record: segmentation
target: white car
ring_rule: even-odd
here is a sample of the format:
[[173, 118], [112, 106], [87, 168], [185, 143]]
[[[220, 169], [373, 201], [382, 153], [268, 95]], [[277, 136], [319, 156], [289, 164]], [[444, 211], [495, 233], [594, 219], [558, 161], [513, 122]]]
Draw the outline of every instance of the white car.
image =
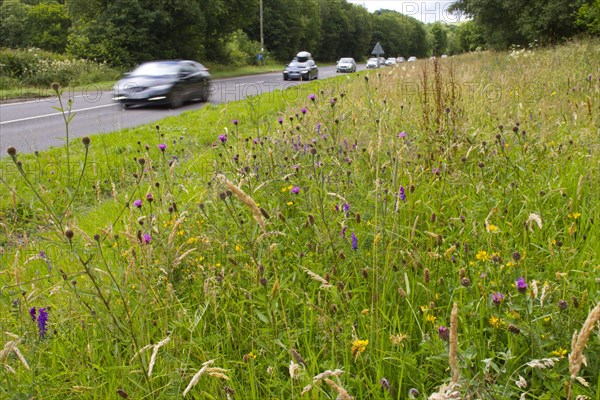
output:
[[407, 62], [414, 62], [418, 59], [414, 56], [412, 56], [408, 58]]
[[371, 58], [369, 59], [368, 60], [366, 66], [367, 69], [378, 68], [379, 66], [378, 58]]
[[397, 63], [401, 63], [405, 62], [405, 61], [404, 57], [397, 57], [396, 61]]
[[396, 58], [392, 57], [385, 59], [385, 65], [388, 66], [392, 66], [396, 65]]
[[337, 63], [336, 67], [336, 71], [337, 73], [344, 72], [356, 72], [356, 63], [354, 59], [352, 58], [341, 58]]

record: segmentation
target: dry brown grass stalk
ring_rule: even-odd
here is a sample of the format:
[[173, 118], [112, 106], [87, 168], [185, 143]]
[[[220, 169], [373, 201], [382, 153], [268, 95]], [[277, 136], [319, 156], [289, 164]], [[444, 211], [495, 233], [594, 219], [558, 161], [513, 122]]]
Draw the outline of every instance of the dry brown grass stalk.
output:
[[152, 373], [156, 360], [157, 355], [160, 348], [165, 345], [170, 341], [170, 336], [167, 336], [162, 340], [154, 346], [153, 353], [152, 353], [148, 369], [148, 377], [150, 377]]
[[600, 303], [598, 303], [594, 309], [590, 312], [579, 333], [575, 332], [573, 339], [572, 348], [568, 358], [570, 367], [571, 379], [575, 379], [579, 372], [582, 364], [585, 358], [583, 353], [588, 340], [598, 321], [600, 321]]
[[452, 378], [452, 384], [458, 384], [460, 377], [460, 372], [458, 364], [458, 355], [457, 357], [458, 349], [458, 304], [455, 302], [452, 309], [451, 316], [451, 320], [449, 342], [449, 363], [451, 368]]
[[228, 370], [220, 368], [214, 367], [210, 367], [214, 362], [214, 360], [210, 360], [202, 364], [202, 368], [195, 374], [181, 396], [185, 397], [188, 393], [198, 382], [201, 376], [205, 373], [213, 377], [217, 377], [222, 379], [229, 380], [230, 378], [225, 374]]
[[22, 339], [18, 338], [11, 341], [6, 342], [4, 348], [0, 352], [0, 364], [3, 364], [7, 370], [13, 373], [16, 373], [14, 369], [7, 363], [10, 353], [14, 353], [21, 362], [26, 369], [31, 370], [27, 362], [20, 351], [17, 346]]
[[328, 378], [324, 378], [323, 380], [338, 393], [338, 397], [336, 397], [340, 400], [354, 400], [354, 398], [342, 387], [338, 384]]
[[306, 268], [302, 266], [300, 267], [314, 280], [320, 283], [321, 283], [321, 288], [329, 288], [333, 286], [324, 278]]
[[266, 231], [266, 225], [260, 210], [253, 199], [237, 186], [230, 181], [222, 174], [217, 176], [218, 179], [243, 203], [247, 205], [250, 209], [255, 219], [260, 226], [265, 233]]

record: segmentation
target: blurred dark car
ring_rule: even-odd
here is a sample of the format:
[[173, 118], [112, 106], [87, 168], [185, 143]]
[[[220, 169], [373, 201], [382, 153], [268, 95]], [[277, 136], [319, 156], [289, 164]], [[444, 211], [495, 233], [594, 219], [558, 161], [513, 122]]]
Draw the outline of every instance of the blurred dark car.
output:
[[283, 72], [283, 80], [301, 80], [308, 81], [314, 79], [318, 79], [318, 68], [313, 59], [310, 53], [303, 51], [297, 54], [294, 58], [285, 68]]
[[114, 95], [113, 99], [126, 107], [137, 105], [167, 104], [172, 108], [177, 108], [189, 101], [196, 100], [207, 101], [211, 79], [208, 69], [198, 62], [187, 60], [172, 60], [170, 61], [155, 61], [143, 63], [134, 70], [126, 75], [114, 85], [113, 90]]
[[336, 71], [337, 73], [344, 72], [356, 72], [356, 68], [357, 68], [355, 60], [352, 58], [342, 58], [337, 62], [336, 67]]

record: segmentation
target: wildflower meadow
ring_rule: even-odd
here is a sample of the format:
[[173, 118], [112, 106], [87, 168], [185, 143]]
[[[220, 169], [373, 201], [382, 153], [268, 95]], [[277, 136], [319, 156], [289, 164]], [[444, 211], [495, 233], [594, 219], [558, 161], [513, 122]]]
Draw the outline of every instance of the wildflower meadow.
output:
[[[0, 398], [5, 399], [410, 399], [600, 399], [600, 355], [600, 45], [590, 39], [547, 49], [475, 53], [357, 73], [251, 96], [236, 102], [209, 106], [148, 126], [74, 140], [66, 135], [66, 147], [22, 155], [17, 142], [0, 161], [0, 260]], [[72, 115], [64, 102], [66, 133]]]

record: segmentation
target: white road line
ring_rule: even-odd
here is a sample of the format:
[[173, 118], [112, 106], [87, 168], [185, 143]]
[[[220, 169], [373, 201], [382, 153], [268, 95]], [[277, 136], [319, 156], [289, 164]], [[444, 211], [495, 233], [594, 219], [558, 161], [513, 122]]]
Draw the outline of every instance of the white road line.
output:
[[[56, 112], [56, 113], [54, 113], [24, 118], [6, 121], [0, 122], [0, 125], [3, 125], [13, 123], [20, 122], [37, 119], [54, 116], [63, 114], [60, 112]], [[117, 105], [116, 102], [115, 104], [111, 104], [92, 107], [85, 108], [81, 109], [73, 110], [72, 113], [77, 113], [77, 112], [90, 110], [108, 107], [113, 107]]]
[[[2, 104], [0, 104], [0, 107], [5, 107], [19, 105], [35, 103], [47, 102], [52, 103], [57, 103], [58, 105], [58, 99], [54, 96], [41, 96], [33, 100], [24, 101], [18, 102], [14, 102]], [[70, 98], [88, 97], [92, 97], [90, 95], [86, 94], [84, 95], [79, 95], [71, 97]], [[110, 92], [104, 91], [100, 91], [103, 93], [108, 93]]]

